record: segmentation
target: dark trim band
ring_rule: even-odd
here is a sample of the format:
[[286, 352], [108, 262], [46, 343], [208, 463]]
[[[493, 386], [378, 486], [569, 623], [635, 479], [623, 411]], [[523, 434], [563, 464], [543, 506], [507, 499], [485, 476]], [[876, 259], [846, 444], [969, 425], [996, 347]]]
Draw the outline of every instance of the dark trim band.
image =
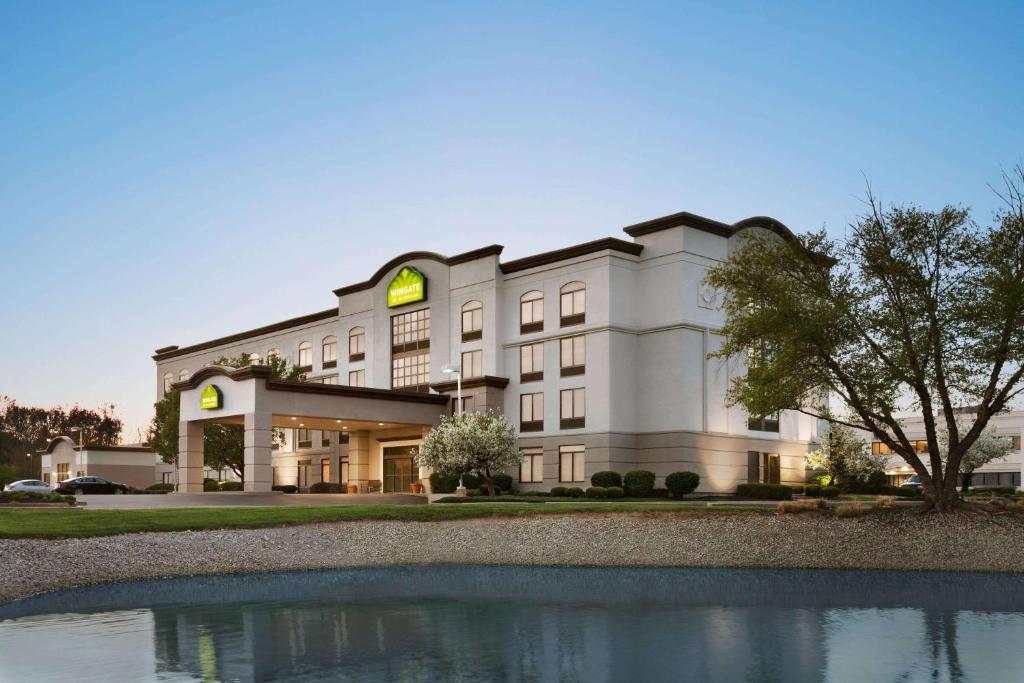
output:
[[[485, 376], [466, 379], [461, 382], [462, 390], [483, 387], [490, 387], [504, 389], [509, 383], [509, 378], [485, 375]], [[458, 385], [457, 381], [452, 380], [429, 385], [438, 393], [457, 392]]]
[[342, 287], [334, 290], [334, 294], [339, 297], [372, 288], [378, 284], [390, 270], [408, 261], [417, 260], [432, 260], [445, 265], [456, 265], [487, 257], [500, 255], [504, 247], [500, 245], [494, 244], [482, 248], [449, 257], [444, 256], [435, 252], [419, 251], [408, 252], [392, 259], [379, 269], [366, 281]]
[[338, 316], [338, 308], [334, 307], [323, 311], [290, 319], [269, 325], [184, 347], [165, 347], [157, 350], [152, 358], [156, 361], [160, 361], [241, 341], [246, 339], [328, 319]]
[[557, 250], [546, 252], [500, 264], [503, 273], [511, 273], [549, 264], [572, 258], [606, 250], [616, 251], [636, 256], [641, 253], [643, 246], [612, 237], [608, 237]]

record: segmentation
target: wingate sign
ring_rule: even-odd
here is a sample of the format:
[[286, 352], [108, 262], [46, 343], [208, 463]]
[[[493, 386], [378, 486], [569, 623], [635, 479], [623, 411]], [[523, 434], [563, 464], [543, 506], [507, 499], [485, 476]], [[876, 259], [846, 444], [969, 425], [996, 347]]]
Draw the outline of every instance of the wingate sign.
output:
[[387, 295], [387, 307], [391, 308], [426, 299], [426, 279], [424, 275], [412, 267], [404, 266], [388, 284]]
[[218, 409], [222, 407], [223, 403], [222, 391], [216, 386], [212, 384], [207, 384], [202, 391], [200, 395], [200, 408], [204, 410]]

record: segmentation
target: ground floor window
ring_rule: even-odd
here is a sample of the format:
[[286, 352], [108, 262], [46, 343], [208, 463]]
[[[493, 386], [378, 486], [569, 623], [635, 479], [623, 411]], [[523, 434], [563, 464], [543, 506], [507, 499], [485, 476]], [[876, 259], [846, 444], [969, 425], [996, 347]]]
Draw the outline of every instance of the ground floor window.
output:
[[522, 450], [523, 458], [520, 469], [520, 481], [523, 483], [543, 483], [543, 450], [540, 448], [528, 448]]
[[168, 484], [173, 482], [173, 472], [163, 472], [161, 476], [161, 483]]
[[1017, 472], [994, 472], [974, 473], [971, 477], [969, 484], [972, 487], [996, 486], [1003, 487], [1021, 487], [1021, 474], [1018, 470]]
[[311, 460], [303, 460], [298, 462], [298, 469], [297, 486], [301, 489], [305, 489], [309, 487], [309, 483], [311, 466]]
[[343, 456], [340, 461], [340, 483], [347, 483], [350, 479], [349, 464], [349, 460], [347, 456]]
[[585, 449], [581, 444], [577, 446], [560, 446], [559, 451], [559, 482], [585, 482], [584, 473]]
[[753, 483], [781, 483], [781, 479], [780, 458], [779, 454], [765, 453], [754, 451], [748, 451], [748, 470], [747, 481]]
[[48, 473], [43, 473], [43, 482], [49, 484], [50, 482], [50, 474]]
[[330, 458], [323, 458], [321, 461], [321, 482], [330, 482]]
[[65, 480], [69, 478], [70, 470], [70, 463], [57, 463], [57, 480], [61, 481]]

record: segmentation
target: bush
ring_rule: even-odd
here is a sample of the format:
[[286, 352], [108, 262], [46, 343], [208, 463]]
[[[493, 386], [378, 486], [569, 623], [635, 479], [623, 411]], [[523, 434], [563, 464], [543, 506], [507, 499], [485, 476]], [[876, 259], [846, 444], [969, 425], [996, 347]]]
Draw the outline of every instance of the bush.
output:
[[819, 474], [813, 475], [810, 479], [808, 483], [814, 484], [820, 486], [825, 486], [829, 480], [831, 476], [826, 473]]
[[624, 497], [625, 493], [623, 488], [618, 486], [606, 487], [606, 497], [610, 499], [619, 498]]
[[1007, 496], [1014, 495], [1017, 490], [1013, 487], [1004, 487], [994, 486], [992, 487], [978, 487], [969, 489], [969, 494], [976, 494], [1000, 496]]
[[244, 489], [243, 482], [237, 481], [222, 481], [219, 485], [219, 491], [243, 491]]
[[867, 478], [866, 484], [870, 493], [878, 493], [889, 485], [888, 482], [888, 478], [884, 471], [881, 470], [877, 470], [870, 473]]
[[505, 473], [498, 473], [493, 475], [492, 479], [494, 486], [502, 491], [509, 492], [512, 490], [513, 480], [511, 476]]
[[310, 493], [318, 494], [329, 493], [342, 493], [341, 485], [329, 482], [316, 482], [310, 486]]
[[573, 498], [578, 498], [584, 496], [584, 490], [579, 487], [570, 487], [566, 489], [566, 495]]
[[607, 497], [607, 488], [605, 487], [593, 486], [586, 489], [585, 493], [586, 497], [590, 498], [599, 499], [603, 499]]
[[623, 487], [627, 496], [636, 497], [648, 497], [652, 495], [656, 478], [654, 473], [646, 470], [636, 470], [625, 473]]
[[792, 497], [792, 490], [787, 486], [779, 484], [755, 483], [738, 484], [736, 493], [738, 497], [766, 500], [790, 500]]
[[144, 489], [148, 491], [161, 492], [171, 492], [175, 490], [175, 485], [172, 483], [156, 483]]
[[567, 487], [561, 486], [556, 486], [551, 489], [550, 495], [554, 497], [564, 497], [568, 496], [568, 491]]
[[667, 489], [673, 497], [680, 498], [686, 494], [692, 493], [699, 486], [700, 478], [698, 474], [688, 471], [672, 472], [667, 476], [665, 481]]
[[600, 471], [592, 475], [591, 480], [592, 486], [605, 488], [612, 487], [622, 487], [622, 477], [618, 472], [612, 471]]
[[906, 497], [918, 497], [922, 496], [922, 491], [916, 487], [910, 486], [898, 486], [900, 487], [895, 487], [896, 491], [895, 495]]
[[791, 488], [794, 495], [799, 494], [806, 494], [806, 485], [787, 485]]
[[[858, 502], [847, 505], [840, 505], [834, 510], [837, 517], [847, 518], [852, 517], [861, 517], [871, 513], [872, 507], [863, 503]], [[834, 487], [825, 487], [828, 488], [836, 488]]]
[[272, 488], [273, 491], [278, 491], [287, 494], [292, 494], [297, 493], [298, 487], [294, 485], [280, 485], [274, 486]]
[[821, 488], [819, 493], [820, 497], [824, 498], [831, 499], [837, 498], [840, 494], [840, 488], [835, 486], [826, 486]]
[[458, 474], [438, 472], [433, 472], [429, 478], [431, 494], [442, 494], [455, 493], [459, 479]]
[[208, 478], [204, 478], [203, 483], [203, 492], [213, 492], [219, 490], [218, 485], [219, 482], [217, 480]]
[[55, 492], [47, 493], [49, 494], [26, 491], [22, 491], [8, 492], [0, 491], [0, 503], [37, 502], [64, 502], [68, 504], [74, 504], [75, 500], [75, 496], [63, 495]]
[[[484, 483], [482, 477], [472, 473], [464, 473], [462, 476], [463, 485], [468, 489], [481, 489]], [[458, 480], [458, 476], [456, 476], [456, 487]]]
[[822, 487], [819, 485], [813, 484], [809, 484], [803, 487], [805, 495], [811, 497], [816, 497], [820, 496], [820, 491]]
[[780, 513], [787, 514], [798, 514], [807, 511], [818, 511], [826, 508], [826, 502], [822, 499], [819, 498], [815, 499], [807, 499], [796, 501], [779, 501], [777, 509]]

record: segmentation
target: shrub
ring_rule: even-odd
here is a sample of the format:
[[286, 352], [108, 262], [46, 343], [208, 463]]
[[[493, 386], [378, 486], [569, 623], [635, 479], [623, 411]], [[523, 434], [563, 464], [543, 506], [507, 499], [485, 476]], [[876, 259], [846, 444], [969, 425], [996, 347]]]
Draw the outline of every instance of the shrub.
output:
[[602, 499], [607, 497], [607, 488], [605, 487], [593, 486], [586, 489], [585, 493], [586, 497], [591, 498], [598, 499]]
[[[871, 512], [872, 507], [861, 502], [858, 502], [846, 505], [840, 505], [834, 509], [837, 517], [848, 518], [865, 516]], [[826, 487], [830, 488], [834, 487]]]
[[814, 499], [807, 499], [796, 501], [779, 501], [777, 509], [780, 513], [787, 514], [798, 514], [807, 511], [818, 511], [828, 507], [823, 499], [818, 498]]
[[737, 496], [744, 498], [760, 499], [765, 500], [790, 500], [792, 497], [792, 490], [787, 486], [779, 484], [755, 483], [745, 483], [737, 486]]
[[573, 498], [578, 498], [584, 496], [584, 490], [579, 487], [570, 487], [566, 489], [566, 495]]
[[814, 484], [809, 484], [804, 487], [804, 495], [811, 497], [819, 497], [822, 486]]
[[218, 484], [219, 483], [216, 479], [204, 478], [203, 483], [203, 491], [208, 492], [219, 491]]
[[174, 483], [156, 483], [144, 489], [148, 491], [161, 492], [170, 492], [174, 491], [175, 487]]
[[820, 486], [825, 486], [828, 481], [829, 481], [830, 477], [827, 473], [813, 475], [807, 482], [813, 484]]
[[556, 486], [551, 489], [550, 495], [556, 497], [564, 497], [568, 496], [568, 491], [567, 487], [561, 486]]
[[316, 482], [310, 486], [310, 493], [341, 493], [341, 485], [329, 482]]
[[505, 473], [498, 473], [493, 475], [492, 479], [494, 486], [502, 491], [508, 492], [512, 490], [513, 480], [511, 476]]
[[1017, 490], [1013, 487], [1001, 487], [996, 486], [992, 487], [983, 487], [973, 488], [969, 490], [969, 494], [976, 492], [980, 493], [985, 492], [990, 495], [1009, 496], [1014, 495]]
[[608, 488], [609, 487], [622, 487], [622, 477], [618, 472], [612, 471], [600, 471], [592, 475], [591, 480], [591, 486]]
[[74, 496], [60, 494], [55, 492], [47, 493], [41, 493], [26, 491], [22, 491], [8, 492], [0, 491], [0, 503], [37, 502], [64, 502], [69, 504], [74, 504], [75, 500]]
[[689, 471], [673, 472], [667, 476], [665, 481], [667, 489], [673, 497], [680, 498], [686, 494], [692, 493], [699, 486], [700, 478], [697, 474]]
[[218, 490], [223, 491], [243, 491], [244, 489], [243, 483], [239, 481], [221, 481]]
[[868, 489], [870, 493], [876, 493], [888, 486], [888, 478], [884, 471], [879, 470], [875, 470], [868, 475], [866, 483]]
[[627, 496], [636, 497], [647, 497], [651, 496], [653, 491], [656, 477], [654, 473], [646, 470], [634, 470], [626, 473], [623, 483], [623, 487]]
[[612, 498], [620, 498], [624, 497], [625, 493], [623, 488], [618, 486], [606, 487], [606, 497], [611, 499]]
[[[468, 489], [481, 489], [484, 483], [482, 477], [472, 473], [464, 473], [462, 476], [463, 485]], [[456, 487], [458, 480], [458, 476], [456, 476]]]
[[791, 488], [794, 495], [799, 494], [806, 494], [806, 485], [787, 485]]
[[896, 495], [904, 497], [919, 497], [922, 495], [922, 491], [916, 487], [910, 486], [899, 486], [901, 487], [896, 487], [897, 491]]
[[294, 485], [280, 485], [274, 486], [272, 488], [273, 491], [278, 491], [287, 494], [292, 494], [297, 493], [298, 487]]
[[840, 491], [839, 487], [833, 486], [825, 486], [820, 489], [819, 494], [823, 498], [832, 499], [836, 498], [840, 495]]
[[458, 474], [439, 472], [433, 472], [429, 478], [431, 493], [438, 494], [442, 494], [455, 493], [459, 479]]

